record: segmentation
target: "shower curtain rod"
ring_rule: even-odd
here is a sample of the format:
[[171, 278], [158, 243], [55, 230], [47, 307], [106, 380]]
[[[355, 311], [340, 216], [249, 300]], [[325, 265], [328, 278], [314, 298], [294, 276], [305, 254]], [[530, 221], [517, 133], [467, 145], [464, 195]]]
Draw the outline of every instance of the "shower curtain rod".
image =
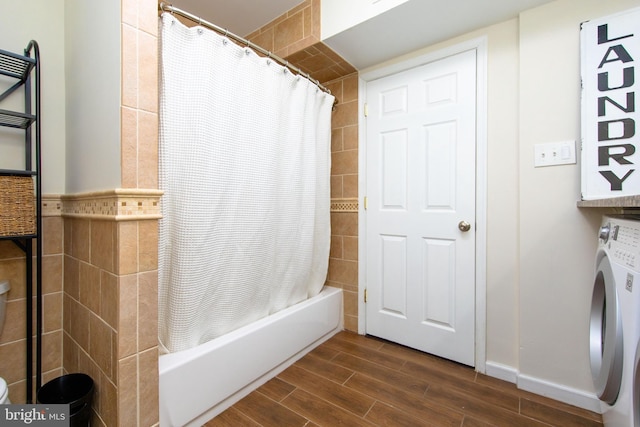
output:
[[[269, 51], [254, 43], [225, 29], [205, 20], [190, 13], [180, 9], [168, 3], [162, 2], [159, 5], [159, 9], [163, 11], [167, 11], [171, 13], [179, 15], [187, 19], [200, 25], [215, 31], [225, 36], [233, 39], [239, 43], [247, 46], [257, 51], [296, 73], [305, 77], [316, 85], [325, 92], [331, 94], [330, 90], [321, 84], [318, 80], [314, 79], [307, 73], [289, 63], [289, 61], [283, 59]], [[334, 107], [337, 102], [337, 98], [334, 103]]]

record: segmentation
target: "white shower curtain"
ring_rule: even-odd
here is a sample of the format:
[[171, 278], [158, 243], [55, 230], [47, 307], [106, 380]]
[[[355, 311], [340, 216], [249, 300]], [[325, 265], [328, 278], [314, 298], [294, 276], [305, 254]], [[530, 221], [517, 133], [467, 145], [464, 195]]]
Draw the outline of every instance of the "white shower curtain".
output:
[[164, 351], [173, 352], [193, 347], [315, 295], [320, 291], [326, 279], [330, 242], [330, 118], [334, 97], [320, 90], [310, 81], [212, 31], [199, 27], [188, 28], [166, 12], [161, 20], [160, 119], [160, 186], [163, 191], [159, 249], [159, 338]]

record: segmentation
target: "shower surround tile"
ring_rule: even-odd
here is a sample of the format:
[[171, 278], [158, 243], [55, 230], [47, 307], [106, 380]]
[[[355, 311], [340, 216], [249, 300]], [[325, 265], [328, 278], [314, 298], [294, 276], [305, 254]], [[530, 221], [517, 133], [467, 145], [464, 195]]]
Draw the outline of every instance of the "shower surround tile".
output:
[[137, 108], [138, 104], [138, 43], [137, 45], [138, 30], [133, 26], [122, 24], [122, 49], [121, 53], [122, 67], [122, 85], [121, 89], [122, 97], [122, 104], [127, 107]]
[[122, 177], [121, 179], [123, 187], [133, 187], [137, 185], [138, 145], [138, 109], [127, 107], [121, 107], [121, 173]]
[[139, 237], [138, 242], [138, 268], [140, 272], [148, 272], [153, 271], [157, 272], [158, 266], [158, 250], [159, 228], [158, 221], [152, 220], [146, 221], [138, 221], [138, 233]]
[[129, 357], [121, 359], [118, 363], [118, 378], [117, 383], [121, 385], [118, 389], [118, 406], [121, 408], [118, 413], [119, 425], [126, 425], [127, 423], [137, 419], [138, 406], [137, 408], [138, 384], [136, 381], [130, 381], [131, 378], [136, 378], [138, 371], [138, 359], [137, 354]]
[[[150, 34], [138, 28], [137, 34], [138, 68], [138, 73], [137, 77], [138, 81], [137, 108], [142, 111], [153, 113], [158, 113], [158, 108], [157, 96], [158, 90], [158, 55], [157, 38], [156, 34]], [[145, 188], [142, 184], [138, 188]], [[153, 187], [145, 187], [148, 188], [155, 188]]]
[[358, 173], [353, 173], [351, 174], [345, 174], [342, 176], [343, 190], [343, 196], [346, 198], [355, 198], [357, 201], [358, 193]]
[[[160, 199], [162, 192], [157, 190], [158, 184], [158, 0], [122, 0], [122, 49], [123, 54], [122, 69], [123, 92], [128, 91], [127, 98], [123, 97], [121, 109], [121, 184], [125, 190], [116, 190], [118, 213], [113, 217], [115, 244], [113, 250], [115, 270], [113, 275], [103, 272], [104, 286], [101, 296], [112, 303], [108, 310], [103, 309], [103, 318], [112, 330], [112, 362], [115, 370], [113, 382], [108, 382], [105, 388], [110, 397], [100, 408], [100, 416], [106, 426], [152, 426], [159, 422], [158, 398], [157, 335], [150, 337], [157, 329], [157, 226], [160, 215]], [[155, 354], [155, 370], [145, 370], [140, 360], [148, 363], [148, 357], [142, 356], [145, 351]], [[148, 390], [155, 388], [156, 399]]]
[[291, 40], [300, 40], [305, 37], [304, 26], [305, 23], [303, 10], [293, 13], [289, 12], [287, 18], [275, 24], [274, 39], [274, 51], [278, 52], [281, 51], [291, 44]]
[[138, 358], [138, 376], [147, 379], [139, 383], [139, 415], [140, 413], [139, 425], [144, 426], [152, 426], [158, 423], [158, 403], [159, 399], [158, 362], [158, 353], [157, 346], [148, 350], [139, 353]]
[[342, 128], [343, 132], [343, 150], [356, 150], [358, 147], [358, 128], [357, 124], [346, 126]]
[[322, 83], [337, 79], [356, 72], [355, 68], [321, 42], [321, 9], [320, 0], [306, 0], [286, 13], [257, 30], [245, 36], [249, 40], [289, 62]]
[[157, 398], [142, 405], [137, 404], [146, 398], [139, 394], [157, 386], [157, 360], [155, 371], [145, 370], [140, 361], [148, 364], [150, 354], [157, 355], [157, 224], [160, 217], [160, 199], [162, 192], [158, 188], [157, 23], [157, 0], [121, 0], [121, 103], [120, 110], [121, 188], [89, 193], [61, 195], [58, 201], [48, 200], [49, 209], [58, 211], [62, 233], [59, 244], [51, 240], [52, 248], [61, 247], [65, 282], [64, 293], [58, 292], [63, 310], [61, 323], [64, 331], [59, 340], [63, 344], [58, 372], [85, 372], [95, 380], [95, 392], [91, 424], [97, 426], [153, 425], [158, 423]]
[[157, 350], [158, 340], [158, 275], [157, 270], [153, 271], [138, 274], [138, 332], [138, 351]]
[[[332, 114], [331, 150], [332, 154], [331, 189], [332, 202], [331, 207], [332, 249], [330, 257], [327, 284], [341, 288], [345, 291], [345, 301], [352, 302], [345, 305], [345, 328], [352, 331], [357, 331], [357, 292], [358, 288], [357, 273], [357, 234], [358, 196], [358, 74], [356, 69], [321, 41], [321, 19], [320, 0], [306, 0], [296, 7], [245, 37], [251, 41], [283, 58], [327, 87], [336, 98], [338, 103]], [[348, 252], [344, 251], [344, 239], [349, 239]], [[344, 274], [346, 265], [350, 274]], [[336, 245], [341, 249], [336, 251]]]
[[[45, 382], [65, 372], [86, 371], [96, 382], [93, 426], [152, 425], [157, 423], [157, 345], [154, 341], [156, 332], [157, 270], [157, 224], [160, 194], [146, 191], [157, 187], [157, 2], [153, 0], [122, 0], [122, 97], [121, 118], [122, 186], [130, 194], [124, 195], [117, 189], [100, 194], [45, 196], [43, 200], [45, 216], [44, 248], [45, 304], [48, 308], [45, 323], [47, 353], [55, 355], [45, 366], [53, 368], [42, 376]], [[298, 39], [290, 42], [276, 53], [328, 85], [342, 104], [334, 114], [333, 152], [357, 150], [357, 115], [357, 106], [344, 106], [357, 100], [357, 75], [352, 67], [320, 42], [319, 0], [308, 0], [254, 36], [257, 43], [275, 52], [276, 24]], [[343, 282], [330, 283], [352, 292], [345, 305], [347, 328], [352, 330], [357, 314], [354, 307], [356, 283], [341, 283], [357, 280], [352, 274], [344, 274], [344, 263], [334, 260], [357, 262], [357, 215], [353, 210], [357, 203], [357, 163], [335, 172], [332, 178], [332, 196], [337, 205], [351, 206], [348, 213], [338, 206], [332, 215], [332, 248], [339, 244], [340, 250], [332, 250], [331, 275]], [[19, 320], [11, 324], [0, 339], [0, 358], [10, 361], [7, 369], [19, 374], [24, 365], [24, 339], [14, 340], [24, 328], [24, 264], [22, 252], [11, 244], [0, 245], [0, 272], [12, 281], [9, 308]], [[25, 382], [19, 375], [4, 374], [11, 379], [10, 390], [12, 396], [24, 396]], [[101, 336], [105, 342], [103, 346], [94, 340]], [[109, 251], [102, 248], [103, 242], [110, 246]], [[50, 307], [63, 307], [62, 313]], [[280, 36], [277, 43], [287, 43]], [[135, 193], [138, 188], [145, 196]]]
[[[343, 275], [342, 271], [346, 261], [352, 271], [357, 271], [357, 233], [358, 197], [358, 73], [354, 67], [320, 41], [321, 29], [320, 0], [305, 0], [291, 10], [262, 27], [243, 37], [282, 58], [328, 88], [338, 101], [337, 105], [332, 115], [332, 163], [331, 182], [332, 214], [331, 218], [332, 238], [332, 248], [329, 265], [328, 285], [335, 286], [343, 289], [347, 298], [354, 303], [345, 306], [345, 328], [352, 331], [357, 331], [357, 274]], [[334, 250], [337, 241], [341, 247], [343, 239], [349, 239], [348, 258], [344, 258], [344, 252]], [[186, 21], [185, 25], [195, 25]]]
[[136, 353], [137, 349], [138, 302], [137, 304], [138, 292], [137, 275], [127, 275], [119, 278], [119, 289], [118, 296], [119, 300], [117, 303], [119, 307], [118, 332], [118, 351], [120, 358], [127, 357]]
[[[159, 137], [158, 128], [159, 125], [157, 112], [152, 112], [140, 110], [138, 113], [138, 151], [137, 177], [137, 183], [139, 188], [158, 188], [158, 146], [157, 142]], [[143, 100], [145, 104], [149, 104], [150, 100]], [[157, 98], [157, 93], [153, 95]]]
[[117, 255], [118, 257], [118, 271], [122, 274], [131, 274], [138, 271], [138, 222], [123, 222], [118, 225], [118, 231], [119, 251]]
[[343, 236], [343, 259], [353, 261], [358, 261], [358, 236]]
[[358, 75], [354, 73], [326, 83], [325, 84], [339, 101], [332, 116], [332, 160], [331, 183], [332, 200], [331, 209], [332, 249], [330, 256], [327, 284], [343, 289], [344, 301], [344, 316], [345, 330], [358, 331], [358, 212], [359, 208], [358, 191]]

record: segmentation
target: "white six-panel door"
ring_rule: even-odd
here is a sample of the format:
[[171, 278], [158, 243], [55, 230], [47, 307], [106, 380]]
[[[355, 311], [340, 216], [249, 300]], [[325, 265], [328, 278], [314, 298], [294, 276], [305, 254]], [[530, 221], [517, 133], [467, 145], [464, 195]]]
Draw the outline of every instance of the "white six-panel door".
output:
[[389, 76], [368, 82], [366, 88], [366, 101], [368, 112], [366, 120], [366, 271], [366, 333], [472, 366], [475, 361], [475, 241], [476, 87], [476, 50], [471, 50]]

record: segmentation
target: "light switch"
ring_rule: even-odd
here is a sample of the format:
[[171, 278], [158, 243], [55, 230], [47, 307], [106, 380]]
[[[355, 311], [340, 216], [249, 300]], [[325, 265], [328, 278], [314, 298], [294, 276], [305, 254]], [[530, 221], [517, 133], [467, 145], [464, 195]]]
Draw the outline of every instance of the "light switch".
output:
[[560, 142], [535, 144], [534, 149], [534, 167], [540, 167], [551, 166], [576, 163], [575, 141], [564, 141]]

